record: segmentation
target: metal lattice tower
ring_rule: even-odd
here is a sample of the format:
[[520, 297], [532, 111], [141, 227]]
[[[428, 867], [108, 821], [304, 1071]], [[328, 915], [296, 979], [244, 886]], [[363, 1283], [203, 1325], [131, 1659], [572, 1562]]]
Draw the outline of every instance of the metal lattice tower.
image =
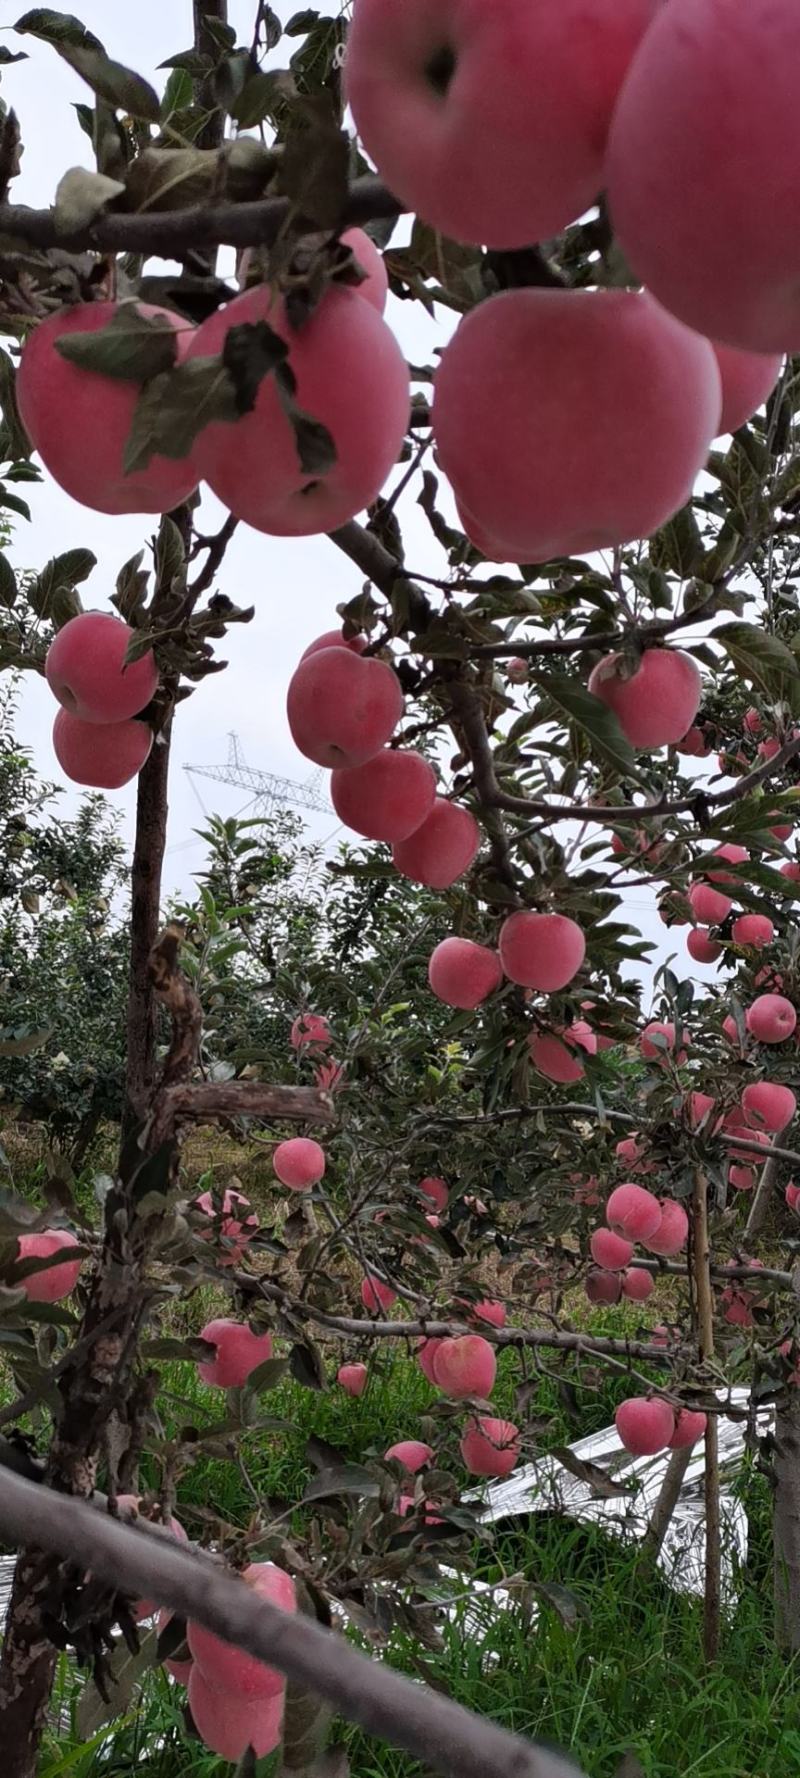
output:
[[250, 791], [252, 795], [252, 803], [257, 816], [269, 817], [276, 808], [289, 805], [330, 814], [330, 804], [322, 789], [325, 775], [322, 767], [301, 783], [247, 765], [238, 735], [232, 732], [228, 736], [228, 757], [224, 764], [204, 766], [185, 764], [183, 769], [189, 774], [204, 777]]

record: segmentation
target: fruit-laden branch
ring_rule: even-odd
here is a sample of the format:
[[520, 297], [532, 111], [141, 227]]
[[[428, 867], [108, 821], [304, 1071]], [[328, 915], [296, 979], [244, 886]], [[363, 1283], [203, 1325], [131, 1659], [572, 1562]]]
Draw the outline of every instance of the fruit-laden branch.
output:
[[[451, 1128], [486, 1125], [501, 1122], [517, 1122], [529, 1117], [574, 1115], [588, 1118], [594, 1121], [598, 1119], [597, 1106], [587, 1103], [557, 1104], [509, 1108], [487, 1113], [446, 1115], [430, 1115], [415, 1126], [415, 1134], [421, 1135], [430, 1129], [446, 1126]], [[744, 1154], [763, 1156], [763, 1143], [726, 1133], [724, 1137], [725, 1148], [734, 1148]], [[639, 1120], [630, 1113], [604, 1107], [603, 1120], [634, 1126]], [[795, 1151], [773, 1143], [770, 1147], [770, 1155], [796, 1165], [800, 1165], [800, 1151]]]
[[[245, 1296], [263, 1296], [290, 1312], [336, 1334], [369, 1339], [449, 1338], [461, 1336], [468, 1330], [465, 1322], [437, 1319], [433, 1316], [401, 1321], [340, 1316], [326, 1312], [295, 1296], [271, 1279], [236, 1271], [230, 1279]], [[638, 1341], [554, 1330], [482, 1326], [482, 1334], [495, 1345], [512, 1348], [544, 1348], [574, 1353], [623, 1359], [634, 1358], [663, 1366], [672, 1364], [671, 1356], [662, 1347]]]
[[[499, 875], [516, 896], [516, 883], [511, 845], [499, 808], [500, 792], [478, 688], [454, 677], [446, 682], [445, 692], [459, 745], [463, 745], [471, 761], [480, 811], [493, 859]], [[430, 615], [430, 606], [425, 594], [406, 576], [402, 566], [380, 542], [356, 523], [352, 522], [330, 534], [331, 540], [359, 566], [386, 597], [390, 597], [398, 578], [403, 578], [423, 613]]]
[[[72, 252], [129, 253], [174, 258], [191, 249], [228, 245], [240, 248], [273, 244], [294, 212], [290, 199], [279, 197], [248, 202], [195, 206], [152, 214], [109, 212], [67, 236], [59, 232], [53, 209], [35, 210], [24, 206], [0, 205], [0, 234], [45, 249], [55, 248]], [[365, 176], [352, 183], [340, 220], [342, 227], [395, 218], [403, 213], [403, 207], [376, 177]]]
[[0, 1528], [7, 1542], [32, 1541], [45, 1550], [71, 1560], [133, 1597], [147, 1596], [277, 1668], [286, 1678], [327, 1700], [338, 1712], [372, 1734], [403, 1748], [448, 1778], [575, 1778], [575, 1767], [548, 1749], [528, 1743], [425, 1686], [418, 1685], [353, 1648], [341, 1635], [325, 1630], [301, 1614], [290, 1615], [256, 1597], [253, 1591], [207, 1556], [150, 1538], [80, 1502], [65, 1499], [7, 1472], [0, 1475]]
[[705, 810], [730, 806], [744, 799], [800, 753], [800, 738], [794, 738], [784, 743], [778, 753], [742, 778], [727, 790], [710, 794], [693, 792], [681, 798], [670, 800], [663, 797], [647, 804], [617, 806], [575, 801], [558, 804], [500, 792], [494, 799], [495, 806], [505, 812], [551, 820], [576, 819], [582, 821], [609, 822], [616, 825], [620, 822], [641, 822], [643, 818], [659, 818], [675, 814], [695, 811], [700, 805]]

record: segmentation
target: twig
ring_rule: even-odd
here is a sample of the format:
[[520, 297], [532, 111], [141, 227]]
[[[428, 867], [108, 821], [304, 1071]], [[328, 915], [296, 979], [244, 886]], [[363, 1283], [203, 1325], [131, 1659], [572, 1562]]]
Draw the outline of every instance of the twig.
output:
[[528, 1743], [427, 1687], [416, 1685], [383, 1663], [364, 1656], [337, 1634], [326, 1630], [302, 1614], [287, 1614], [255, 1596], [252, 1590], [205, 1555], [153, 1539], [74, 1500], [65, 1499], [7, 1472], [0, 1473], [0, 1528], [14, 1543], [26, 1541], [74, 1562], [134, 1597], [147, 1596], [275, 1667], [291, 1681], [317, 1694], [366, 1731], [400, 1746], [448, 1778], [575, 1778], [575, 1767], [550, 1750]]

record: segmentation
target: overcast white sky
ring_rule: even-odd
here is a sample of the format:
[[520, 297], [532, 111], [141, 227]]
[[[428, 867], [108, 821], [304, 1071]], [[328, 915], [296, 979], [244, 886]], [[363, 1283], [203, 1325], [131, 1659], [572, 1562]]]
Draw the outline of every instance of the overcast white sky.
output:
[[[244, 792], [186, 776], [181, 766], [221, 763], [227, 755], [227, 732], [237, 731], [249, 764], [295, 780], [307, 780], [314, 768], [295, 751], [285, 718], [286, 687], [300, 655], [310, 639], [336, 624], [336, 603], [357, 595], [362, 577], [326, 538], [271, 539], [240, 525], [226, 556], [217, 586], [238, 604], [257, 607], [253, 624], [231, 630], [223, 651], [231, 664], [226, 672], [205, 682], [179, 709], [174, 742], [165, 891], [188, 888], [202, 853], [191, 832], [203, 819], [191, 782], [199, 788], [207, 807], [227, 816], [243, 808]], [[91, 165], [91, 152], [70, 106], [88, 97], [87, 88], [53, 50], [29, 37], [30, 60], [2, 70], [2, 92], [20, 116], [25, 144], [22, 174], [14, 186], [14, 200], [40, 206], [52, 201], [59, 174], [70, 164]], [[40, 568], [51, 555], [81, 544], [90, 546], [99, 564], [82, 591], [85, 606], [106, 609], [119, 566], [151, 537], [154, 526], [143, 518], [103, 516], [82, 509], [48, 480], [28, 494], [34, 524], [19, 522], [11, 554], [16, 566]], [[160, 88], [167, 76], [155, 73], [158, 64], [191, 41], [191, 0], [138, 0], [136, 5], [121, 5], [118, 0], [76, 0], [77, 15], [104, 41], [111, 55], [149, 77]], [[390, 300], [387, 317], [412, 362], [425, 362], [448, 339], [455, 318], [445, 310], [430, 321], [419, 306]], [[61, 779], [50, 741], [55, 706], [45, 683], [29, 674], [22, 697], [19, 728], [45, 776]], [[408, 564], [414, 570], [441, 573], [442, 561], [412, 494], [401, 506]], [[630, 916], [659, 946], [659, 961], [676, 948], [686, 972], [709, 974], [686, 959], [683, 930], [668, 938], [645, 889], [635, 889], [630, 896]], [[242, 41], [251, 40], [254, 0], [230, 0], [230, 18]], [[126, 838], [132, 834], [135, 784], [111, 798], [122, 814]], [[310, 836], [323, 841], [338, 827], [332, 812], [307, 816]], [[226, 514], [213, 497], [206, 493], [200, 520], [205, 531], [216, 530]], [[284, 23], [297, 9], [296, 0], [272, 0]], [[74, 806], [80, 793], [68, 785], [63, 806]], [[282, 44], [272, 58], [279, 67], [287, 51]], [[338, 15], [337, 0], [318, 9]]]

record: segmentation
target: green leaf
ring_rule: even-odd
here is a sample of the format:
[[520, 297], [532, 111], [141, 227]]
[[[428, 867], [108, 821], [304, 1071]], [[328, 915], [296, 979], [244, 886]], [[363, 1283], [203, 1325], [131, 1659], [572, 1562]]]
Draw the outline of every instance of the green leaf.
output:
[[316, 9], [307, 8], [294, 14], [284, 27], [284, 34], [288, 36], [297, 36], [304, 35], [320, 20], [320, 14]]
[[322, 94], [295, 104], [294, 113], [298, 120], [285, 144], [279, 168], [279, 187], [281, 194], [289, 198], [297, 214], [320, 229], [335, 229], [341, 221], [347, 198], [350, 157], [350, 140], [340, 127], [329, 95]]
[[365, 1467], [355, 1464], [346, 1464], [331, 1470], [324, 1471], [315, 1477], [307, 1484], [302, 1497], [304, 1503], [339, 1495], [346, 1495], [368, 1498], [377, 1498], [380, 1493], [380, 1483]]
[[257, 1367], [247, 1378], [246, 1388], [256, 1394], [268, 1391], [275, 1387], [283, 1380], [288, 1368], [288, 1360], [280, 1358], [270, 1358]]
[[167, 513], [162, 518], [156, 542], [155, 551], [156, 578], [159, 586], [169, 587], [181, 573], [185, 565], [185, 547], [183, 537], [178, 527]]
[[19, 415], [16, 399], [16, 372], [14, 364], [8, 353], [0, 347], [0, 406], [8, 436], [8, 448], [11, 459], [28, 459], [31, 454], [31, 445]]
[[721, 646], [729, 656], [739, 678], [747, 680], [775, 700], [788, 700], [794, 715], [800, 713], [800, 667], [792, 651], [780, 640], [763, 629], [745, 622], [734, 622], [720, 626], [711, 633], [711, 640]]
[[650, 545], [650, 558], [654, 567], [674, 573], [682, 579], [689, 578], [700, 570], [704, 556], [703, 541], [693, 507], [690, 502], [678, 511], [652, 539]]
[[18, 594], [18, 589], [15, 575], [6, 554], [0, 554], [0, 605], [9, 610], [13, 608]]
[[0, 65], [7, 65], [19, 62], [24, 59], [29, 59], [26, 52], [13, 52], [5, 46], [0, 46]]
[[83, 369], [114, 378], [145, 384], [172, 368], [177, 358], [177, 341], [175, 328], [168, 319], [144, 315], [135, 302], [124, 302], [106, 326], [94, 332], [71, 334], [56, 340], [57, 351], [69, 362]]
[[239, 417], [231, 378], [219, 357], [189, 359], [171, 371], [162, 372], [147, 383], [138, 400], [126, 446], [124, 461], [125, 472], [130, 474], [146, 466], [157, 453], [177, 460], [188, 455], [195, 438], [206, 425], [218, 421], [232, 422]]
[[304, 1387], [320, 1391], [326, 1389], [326, 1380], [324, 1367], [321, 1355], [317, 1347], [310, 1341], [294, 1344], [289, 1355], [289, 1368], [294, 1379]]
[[30, 523], [31, 517], [30, 509], [27, 503], [19, 497], [10, 493], [2, 482], [0, 485], [0, 505], [16, 513]]
[[90, 48], [103, 53], [103, 44], [74, 15], [64, 14], [48, 8], [35, 8], [25, 14], [16, 24], [14, 28], [19, 34], [30, 34], [58, 48]]
[[124, 194], [125, 185], [100, 173], [76, 167], [68, 170], [60, 179], [56, 192], [54, 210], [54, 220], [57, 233], [67, 236], [91, 224], [105, 209], [112, 200]]
[[575, 724], [587, 736], [593, 756], [604, 760], [625, 776], [638, 776], [634, 752], [622, 731], [617, 718], [602, 701], [589, 692], [581, 682], [561, 673], [537, 674], [536, 683], [540, 690], [562, 715]]
[[53, 558], [46, 564], [29, 594], [30, 601], [37, 615], [43, 617], [52, 616], [55, 600], [60, 593], [72, 590], [86, 579], [98, 562], [92, 551], [82, 548], [76, 548]]

